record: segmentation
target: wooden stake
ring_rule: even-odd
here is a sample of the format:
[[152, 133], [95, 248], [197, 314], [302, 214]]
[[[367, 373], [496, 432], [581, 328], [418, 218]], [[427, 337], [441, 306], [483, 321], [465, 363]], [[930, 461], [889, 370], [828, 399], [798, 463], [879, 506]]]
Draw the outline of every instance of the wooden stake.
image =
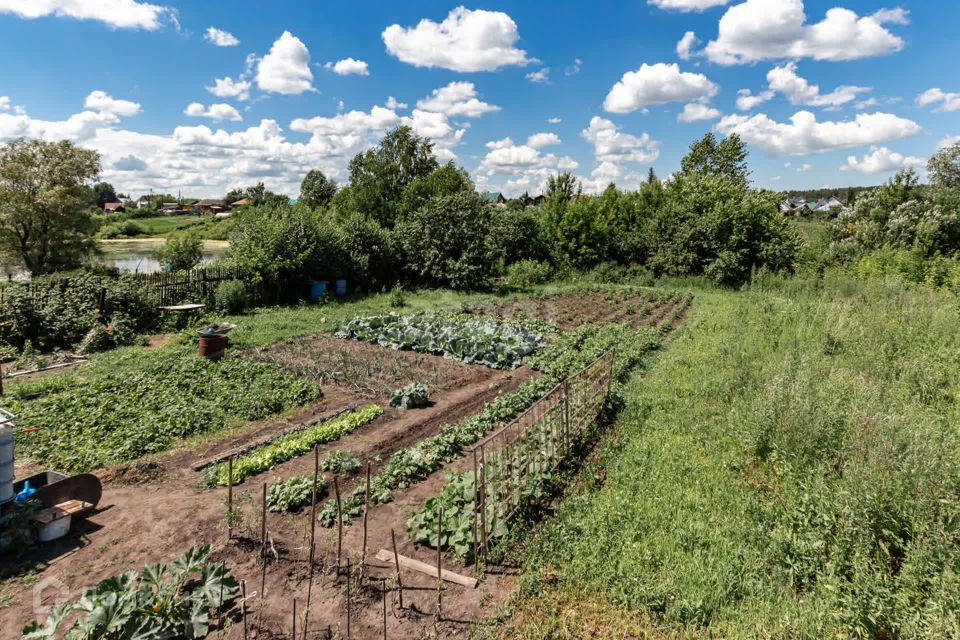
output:
[[316, 518], [317, 490], [317, 485], [319, 477], [319, 449], [316, 444], [314, 448], [315, 458], [315, 463], [311, 504], [311, 522], [309, 556], [309, 575], [308, 590], [304, 617], [303, 634], [304, 640], [306, 640], [309, 617], [311, 605], [312, 591], [315, 568], [315, 540]]
[[475, 573], [479, 579], [479, 561], [478, 538], [478, 516], [479, 518], [478, 508], [479, 502], [478, 497], [479, 479], [477, 455], [476, 449], [473, 450], [473, 473], [474, 486], [472, 524], [473, 546]]
[[441, 543], [443, 512], [443, 508], [441, 504], [438, 509], [437, 532], [437, 547], [436, 551], [437, 559], [437, 611], [436, 615], [438, 623], [442, 618], [442, 597], [443, 585], [441, 559]]
[[351, 581], [352, 575], [351, 560], [348, 558], [347, 562], [348, 576], [346, 592], [347, 602], [347, 640], [350, 640], [351, 636], [351, 611], [352, 607], [351, 602]]
[[248, 640], [247, 614], [246, 607], [246, 580], [241, 580], [241, 613], [243, 628], [243, 636], [244, 640]]
[[338, 536], [337, 549], [337, 574], [339, 575], [341, 570], [342, 548], [343, 527], [342, 523], [341, 502], [338, 479], [334, 476], [334, 483], [336, 504]]
[[397, 547], [394, 530], [391, 528], [391, 535], [394, 560], [396, 568], [396, 580], [398, 588], [399, 607], [402, 611], [403, 608], [403, 588], [400, 568], [399, 555], [397, 551]]
[[484, 559], [487, 554], [487, 538], [486, 515], [486, 470], [485, 449], [481, 448], [481, 477], [480, 500], [481, 534], [481, 546]]
[[382, 600], [383, 622], [383, 636], [384, 640], [387, 640], [387, 591], [386, 580], [384, 577], [382, 580]]
[[232, 540], [233, 518], [233, 456], [228, 461], [228, 541]]
[[363, 529], [363, 538], [361, 556], [361, 575], [365, 574], [367, 550], [368, 538], [368, 516], [369, 506], [370, 478], [371, 466], [368, 461], [366, 469], [366, 480], [364, 496]]
[[265, 586], [267, 559], [266, 546], [266, 517], [267, 507], [266, 503], [267, 489], [267, 485], [265, 482], [262, 487], [262, 509], [261, 532], [261, 578], [260, 601], [260, 612], [258, 617], [257, 634], [259, 635], [262, 623], [265, 600]]
[[291, 640], [296, 640], [296, 599], [293, 599], [292, 616], [292, 627]]

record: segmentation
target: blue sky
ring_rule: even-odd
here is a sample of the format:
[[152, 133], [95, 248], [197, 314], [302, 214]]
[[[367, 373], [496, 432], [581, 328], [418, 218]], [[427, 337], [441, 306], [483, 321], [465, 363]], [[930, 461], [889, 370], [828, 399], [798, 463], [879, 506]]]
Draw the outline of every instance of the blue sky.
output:
[[944, 141], [960, 135], [960, 74], [952, 68], [960, 4], [906, 0], [897, 5], [855, 0], [649, 0], [582, 2], [477, 2], [461, 7], [450, 3], [369, 1], [349, 3], [155, 0], [0, 0], [0, 140], [15, 137], [69, 138], [103, 153], [104, 177], [133, 196], [151, 190], [216, 196], [235, 186], [264, 181], [269, 188], [293, 194], [306, 169], [317, 167], [343, 182], [348, 159], [400, 123], [435, 138], [439, 155], [467, 167], [481, 189], [538, 193], [547, 174], [571, 168], [591, 191], [610, 182], [634, 189], [652, 165], [662, 178], [673, 172], [690, 142], [708, 131], [740, 133], [750, 146], [754, 185], [778, 189], [879, 183], [903, 166], [920, 166]]

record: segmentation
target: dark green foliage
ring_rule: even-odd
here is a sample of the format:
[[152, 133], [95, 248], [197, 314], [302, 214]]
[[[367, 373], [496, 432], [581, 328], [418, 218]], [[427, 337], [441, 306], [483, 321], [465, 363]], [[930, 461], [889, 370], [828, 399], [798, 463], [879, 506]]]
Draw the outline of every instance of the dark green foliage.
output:
[[665, 205], [657, 214], [657, 242], [649, 263], [655, 273], [674, 275], [705, 275], [720, 284], [735, 285], [748, 280], [753, 269], [791, 270], [800, 249], [800, 238], [794, 227], [778, 211], [776, 193], [747, 190], [738, 182], [721, 177], [684, 174], [675, 178], [668, 187]]
[[187, 232], [170, 235], [165, 242], [155, 253], [155, 258], [171, 271], [189, 270], [198, 265], [202, 259], [202, 241], [199, 237]]
[[112, 185], [106, 182], [100, 182], [93, 186], [92, 191], [92, 205], [101, 211], [106, 203], [112, 203], [118, 201], [117, 193]]
[[392, 228], [399, 216], [404, 189], [418, 178], [426, 176], [438, 168], [439, 164], [433, 154], [433, 143], [427, 139], [416, 135], [410, 127], [403, 126], [389, 132], [378, 146], [354, 157], [350, 164], [350, 185], [341, 191], [335, 199], [335, 206], [341, 210], [362, 213], [372, 218], [384, 227]]
[[399, 211], [401, 216], [408, 215], [426, 205], [434, 198], [464, 192], [474, 192], [474, 185], [467, 172], [463, 169], [455, 166], [452, 161], [424, 175], [417, 177], [408, 184], [402, 193]]
[[8, 142], [0, 148], [0, 249], [35, 276], [79, 267], [94, 249], [92, 234], [95, 229], [88, 209], [92, 194], [87, 184], [100, 173], [100, 157], [97, 152], [81, 148], [68, 141], [50, 142], [21, 139]]
[[171, 347], [149, 352], [128, 351], [110, 354], [101, 360], [77, 368], [69, 386], [50, 390], [35, 399], [12, 402], [7, 407], [20, 417], [21, 423], [39, 430], [18, 436], [16, 443], [19, 454], [28, 456], [42, 467], [75, 472], [88, 471], [168, 449], [181, 439], [195, 434], [217, 431], [239, 420], [257, 420], [312, 401], [320, 396], [319, 386], [281, 372], [274, 366], [236, 359], [213, 362], [196, 356], [192, 347]]
[[[133, 333], [120, 340], [121, 344], [129, 341], [135, 334], [153, 328], [157, 321], [155, 302], [152, 295], [131, 276], [111, 278], [81, 273], [65, 278], [38, 278], [28, 283], [12, 283], [5, 285], [3, 303], [0, 307], [0, 342], [21, 350], [27, 342], [42, 351], [71, 347], [80, 343], [91, 330], [122, 324]], [[104, 322], [100, 322], [99, 311], [100, 292], [104, 290]]]
[[275, 207], [251, 207], [239, 213], [233, 229], [228, 256], [232, 263], [241, 268], [266, 299], [281, 300], [299, 299], [310, 281], [329, 280], [343, 276], [349, 269], [349, 260], [346, 240], [342, 230], [316, 212], [304, 206], [283, 205]]
[[333, 198], [337, 192], [337, 183], [331, 179], [327, 178], [323, 172], [318, 170], [312, 170], [307, 173], [302, 182], [299, 199], [300, 203], [312, 208], [317, 208], [326, 206]]
[[551, 239], [538, 211], [526, 208], [512, 209], [494, 209], [493, 236], [497, 247], [497, 251], [507, 265], [524, 260], [532, 260], [551, 263], [556, 258]]
[[704, 137], [691, 145], [688, 153], [681, 161], [681, 171], [685, 173], [708, 177], [721, 178], [746, 186], [749, 173], [746, 162], [748, 154], [746, 147], [742, 140], [736, 133], [718, 141], [714, 133], [707, 133]]
[[435, 198], [421, 208], [404, 217], [398, 225], [396, 231], [405, 256], [407, 270], [419, 281], [432, 285], [446, 286], [456, 289], [484, 289], [489, 287], [498, 267], [498, 255], [493, 231], [494, 215], [491, 210], [475, 193], [464, 192]]
[[323, 459], [320, 464], [320, 470], [339, 476], [347, 475], [359, 469], [361, 465], [360, 459], [356, 454], [349, 451], [333, 450], [328, 453]]
[[227, 611], [240, 592], [238, 584], [223, 563], [209, 563], [210, 545], [192, 549], [168, 566], [157, 564], [146, 565], [140, 573], [132, 571], [104, 580], [75, 603], [54, 609], [44, 625], [35, 622], [23, 629], [22, 640], [51, 640], [60, 637], [70, 640], [92, 639], [103, 640], [141, 640], [167, 638], [181, 638], [187, 640], [198, 640], [208, 637], [214, 616], [222, 621], [221, 613]]
[[358, 286], [368, 291], [374, 291], [393, 284], [399, 279], [403, 264], [398, 239], [391, 231], [383, 227], [374, 219], [360, 213], [352, 213], [340, 225], [350, 266], [348, 275]]
[[217, 309], [223, 313], [230, 315], [238, 315], [243, 313], [248, 310], [251, 305], [251, 298], [244, 282], [237, 280], [230, 280], [222, 283], [218, 286], [215, 292], [215, 305]]
[[553, 269], [548, 263], [531, 260], [522, 260], [509, 265], [505, 278], [505, 282], [508, 287], [516, 289], [525, 289], [534, 286], [544, 284], [549, 281], [553, 273]]

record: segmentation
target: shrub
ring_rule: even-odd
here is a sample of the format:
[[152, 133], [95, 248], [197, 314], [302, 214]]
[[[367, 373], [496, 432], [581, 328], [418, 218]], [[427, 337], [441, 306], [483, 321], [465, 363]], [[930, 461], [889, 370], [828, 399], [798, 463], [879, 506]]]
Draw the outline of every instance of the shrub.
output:
[[108, 225], [101, 230], [98, 235], [105, 239], [128, 238], [132, 238], [145, 235], [146, 231], [142, 226], [131, 220], [119, 222]]
[[202, 261], [202, 239], [189, 233], [181, 233], [170, 236], [166, 241], [155, 253], [156, 259], [167, 266], [169, 270], [175, 271], [192, 269]]
[[[129, 344], [137, 334], [157, 326], [156, 297], [133, 276], [122, 274], [119, 278], [101, 277], [86, 273], [80, 273], [63, 278], [41, 277], [26, 283], [9, 283], [4, 289], [4, 303], [0, 308], [0, 342], [21, 350], [28, 342], [41, 351], [69, 348], [81, 342], [94, 327], [115, 326], [124, 330], [112, 337], [113, 344]], [[101, 291], [104, 299], [103, 322], [100, 317], [100, 304]]]
[[518, 289], [525, 289], [537, 285], [545, 284], [550, 278], [553, 272], [552, 268], [548, 263], [534, 260], [522, 260], [512, 264], [508, 267], [505, 281], [508, 287]]
[[222, 283], [218, 286], [215, 292], [215, 305], [217, 309], [223, 313], [231, 315], [236, 315], [244, 313], [251, 305], [251, 299], [245, 284], [239, 280], [230, 280]]
[[392, 308], [401, 308], [406, 306], [406, 295], [402, 284], [396, 283], [390, 293], [389, 303]]
[[485, 289], [489, 287], [498, 267], [499, 259], [497, 248], [492, 236], [493, 222], [492, 212], [475, 193], [457, 193], [457, 194], [432, 198], [426, 205], [406, 216], [395, 228], [405, 253], [406, 267], [414, 277], [428, 284], [450, 287], [456, 289]]

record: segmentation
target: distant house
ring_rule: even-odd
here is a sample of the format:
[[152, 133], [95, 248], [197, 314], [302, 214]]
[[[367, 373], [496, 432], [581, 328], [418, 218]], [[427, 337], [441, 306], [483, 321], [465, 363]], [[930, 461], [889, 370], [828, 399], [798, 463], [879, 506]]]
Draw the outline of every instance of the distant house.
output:
[[540, 206], [546, 201], [546, 196], [542, 194], [537, 196], [536, 196], [532, 199], [533, 201], [533, 206], [539, 207]]
[[104, 204], [103, 213], [121, 213], [125, 212], [125, 208], [122, 202], [109, 202]]
[[229, 206], [224, 200], [204, 199], [194, 204], [195, 208], [199, 208], [202, 214], [206, 215], [211, 214], [215, 214], [229, 211]]
[[172, 203], [162, 203], [160, 209], [160, 213], [167, 215], [171, 215], [183, 212], [184, 210], [182, 205], [173, 201]]
[[251, 202], [248, 198], [243, 198], [229, 204], [231, 208], [235, 208], [244, 206], [248, 206]]
[[842, 208], [845, 206], [837, 197], [831, 196], [833, 197], [820, 199], [814, 208], [814, 211], [822, 213], [826, 213], [836, 208]]
[[141, 195], [135, 202], [136, 207], [139, 209], [149, 208], [152, 205], [153, 199], [150, 195]]
[[501, 207], [506, 206], [507, 201], [505, 197], [499, 192], [486, 192], [481, 194], [481, 198], [486, 202]]

